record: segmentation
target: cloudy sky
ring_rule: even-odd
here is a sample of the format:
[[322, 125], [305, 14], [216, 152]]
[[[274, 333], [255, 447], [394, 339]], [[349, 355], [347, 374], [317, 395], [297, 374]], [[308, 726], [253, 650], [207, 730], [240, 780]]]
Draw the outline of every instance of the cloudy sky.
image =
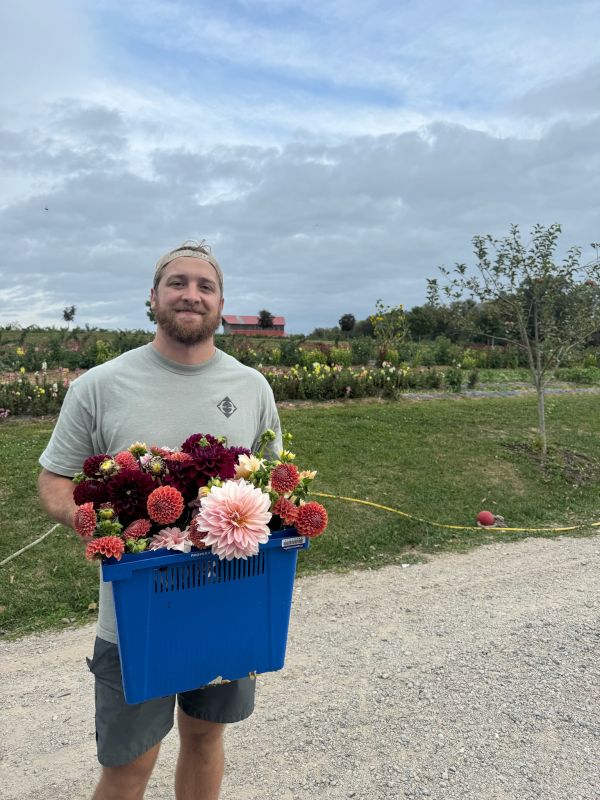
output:
[[562, 223], [561, 246], [581, 245], [586, 260], [595, 257], [589, 245], [600, 240], [600, 1], [584, 0], [360, 0], [21, 0], [2, 11], [0, 89], [0, 324], [60, 324], [64, 306], [77, 305], [76, 322], [115, 328], [150, 327], [144, 308], [157, 256], [188, 238], [206, 238], [225, 269], [225, 313], [252, 314], [263, 308], [286, 317], [289, 332], [309, 332], [316, 326], [333, 326], [344, 312], [365, 319], [378, 299], [408, 307], [425, 302], [426, 278], [437, 275], [437, 266], [470, 259], [473, 234], [504, 235], [515, 222], [526, 232], [536, 223]]

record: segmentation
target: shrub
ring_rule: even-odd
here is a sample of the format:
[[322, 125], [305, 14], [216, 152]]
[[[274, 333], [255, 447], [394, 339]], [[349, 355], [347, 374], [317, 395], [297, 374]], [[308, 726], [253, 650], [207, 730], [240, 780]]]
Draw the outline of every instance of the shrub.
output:
[[351, 341], [351, 354], [352, 364], [357, 365], [366, 365], [374, 356], [374, 342], [372, 338], [368, 337], [362, 337], [360, 338], [353, 338]]
[[458, 367], [452, 365], [445, 374], [445, 383], [453, 392], [458, 393], [461, 391], [463, 377], [462, 370]]
[[590, 385], [600, 383], [600, 368], [596, 367], [591, 367], [577, 366], [558, 369], [555, 374], [558, 379], [570, 382]]
[[302, 365], [309, 366], [316, 363], [321, 364], [327, 364], [327, 355], [320, 349], [310, 349], [308, 350], [302, 350], [300, 354], [300, 362]]
[[332, 366], [336, 365], [347, 366], [352, 366], [352, 354], [350, 350], [345, 348], [335, 348], [335, 347], [330, 350], [328, 363]]
[[300, 350], [297, 339], [287, 338], [282, 341], [280, 346], [281, 362], [283, 365], [292, 366], [300, 362], [301, 358]]

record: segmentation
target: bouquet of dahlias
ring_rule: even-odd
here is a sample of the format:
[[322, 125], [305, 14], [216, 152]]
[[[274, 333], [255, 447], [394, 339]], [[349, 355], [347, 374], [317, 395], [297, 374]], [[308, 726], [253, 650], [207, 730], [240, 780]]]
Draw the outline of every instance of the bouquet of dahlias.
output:
[[[259, 453], [255, 454], [244, 448], [227, 446], [224, 438], [201, 434], [193, 434], [176, 450], [137, 443], [113, 456], [106, 454], [91, 456], [84, 463], [82, 472], [75, 476], [74, 500], [78, 507], [75, 517], [75, 528], [82, 538], [89, 539], [85, 553], [88, 559], [113, 557], [119, 560], [124, 553], [139, 553], [160, 548], [188, 552], [193, 548], [210, 548], [220, 559], [245, 558], [258, 553], [259, 545], [267, 541], [271, 532], [283, 526], [294, 526], [302, 536], [316, 537], [326, 529], [327, 513], [323, 505], [307, 499], [315, 471], [299, 471], [294, 463], [295, 455], [285, 448], [276, 459], [268, 460], [263, 455], [266, 444], [275, 438], [274, 431], [266, 431], [261, 438]], [[291, 439], [289, 434], [284, 437], [287, 445]]]

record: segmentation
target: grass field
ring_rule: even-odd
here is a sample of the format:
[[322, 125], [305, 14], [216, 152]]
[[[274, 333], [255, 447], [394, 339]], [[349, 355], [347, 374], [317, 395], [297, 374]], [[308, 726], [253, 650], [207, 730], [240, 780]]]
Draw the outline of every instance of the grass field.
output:
[[[315, 491], [371, 500], [435, 522], [472, 526], [476, 513], [483, 507], [504, 515], [508, 526], [523, 527], [584, 525], [576, 535], [592, 535], [591, 522], [600, 520], [600, 467], [596, 459], [600, 451], [600, 417], [596, 396], [565, 395], [549, 398], [548, 422], [553, 449], [543, 471], [525, 444], [535, 437], [535, 398], [443, 399], [424, 402], [353, 402], [281, 409], [283, 428], [293, 433], [299, 466], [318, 469]], [[61, 620], [84, 621], [94, 618], [97, 595], [97, 564], [87, 563], [75, 534], [60, 527], [41, 543], [0, 568], [0, 627], [5, 635], [17, 635], [64, 624]], [[414, 560], [442, 550], [461, 550], [496, 539], [513, 540], [531, 534], [488, 531], [456, 531], [409, 520], [388, 512], [336, 500], [323, 500], [330, 514], [329, 530], [299, 557], [299, 573], [378, 566]], [[0, 561], [49, 529], [53, 523], [39, 509], [36, 494], [37, 458], [51, 434], [53, 423], [47, 420], [10, 420], [0, 424]]]

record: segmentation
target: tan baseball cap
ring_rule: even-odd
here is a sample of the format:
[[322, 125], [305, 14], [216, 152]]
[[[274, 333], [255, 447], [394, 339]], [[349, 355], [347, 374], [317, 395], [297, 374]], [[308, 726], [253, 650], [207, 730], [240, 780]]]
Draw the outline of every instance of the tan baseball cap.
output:
[[154, 280], [155, 286], [163, 269], [172, 261], [180, 257], [188, 257], [197, 258], [207, 262], [213, 267], [216, 273], [221, 293], [223, 295], [223, 274], [220, 266], [216, 258], [212, 255], [210, 247], [203, 240], [199, 242], [194, 240], [188, 240], [176, 248], [164, 254], [157, 262], [155, 268]]

